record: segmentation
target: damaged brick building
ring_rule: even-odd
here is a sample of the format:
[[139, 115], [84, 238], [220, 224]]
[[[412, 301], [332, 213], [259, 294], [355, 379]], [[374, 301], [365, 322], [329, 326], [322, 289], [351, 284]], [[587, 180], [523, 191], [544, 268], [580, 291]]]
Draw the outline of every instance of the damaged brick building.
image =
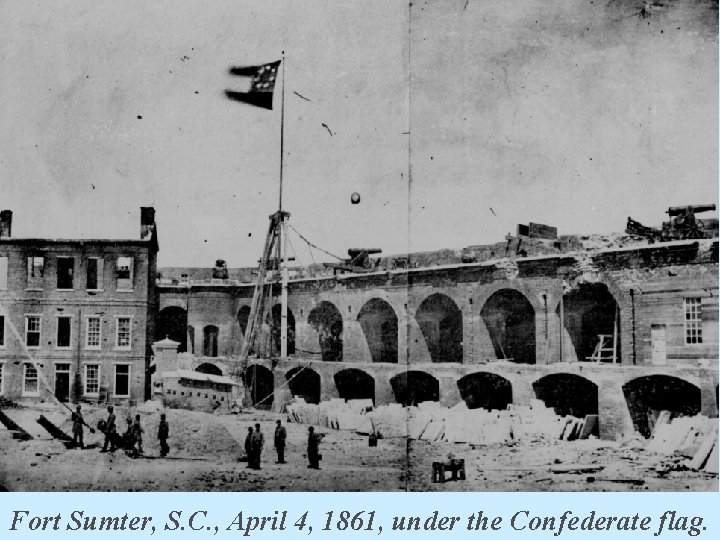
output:
[[[654, 413], [662, 410], [718, 416], [718, 239], [683, 240], [650, 244], [625, 237], [593, 244], [593, 237], [562, 237], [553, 241], [522, 239], [528, 228], [519, 229], [519, 236], [500, 244], [378, 260], [376, 268], [368, 273], [336, 275], [295, 268], [289, 287], [289, 354], [287, 359], [253, 360], [245, 376], [253, 402], [264, 407], [289, 399], [291, 393], [314, 403], [334, 397], [373, 399], [377, 405], [391, 403], [412, 404], [428, 400], [451, 406], [463, 400], [471, 408], [505, 409], [509, 403], [526, 404], [537, 397], [561, 414], [600, 414], [600, 436], [612, 439], [635, 430], [647, 436]], [[233, 373], [248, 318], [253, 291], [251, 269], [226, 269], [221, 265], [215, 269], [160, 268], [158, 334], [179, 342], [179, 351], [195, 354], [195, 368], [221, 376]], [[280, 308], [274, 305], [264, 327], [279, 326]], [[269, 330], [270, 353], [277, 352], [278, 335]]]
[[0, 383], [0, 394], [10, 399], [47, 400], [54, 394], [60, 401], [137, 402], [146, 399], [149, 389], [146, 374], [152, 352], [150, 346], [154, 339], [153, 328], [157, 303], [155, 282], [158, 247], [154, 208], [141, 208], [140, 238], [124, 240], [16, 238], [12, 236], [12, 211], [6, 210], [0, 214]]

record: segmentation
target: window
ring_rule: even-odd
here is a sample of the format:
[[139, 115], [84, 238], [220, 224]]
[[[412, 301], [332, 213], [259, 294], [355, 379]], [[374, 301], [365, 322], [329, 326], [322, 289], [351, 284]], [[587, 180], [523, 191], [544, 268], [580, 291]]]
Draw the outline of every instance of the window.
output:
[[686, 344], [702, 344], [702, 317], [701, 298], [684, 298], [685, 324], [685, 340]]
[[86, 342], [85, 349], [101, 349], [101, 322], [100, 317], [93, 316], [86, 319]]
[[89, 290], [102, 290], [103, 262], [103, 258], [89, 258], [87, 261], [87, 279], [86, 288]]
[[25, 332], [26, 346], [29, 348], [40, 348], [41, 323], [41, 317], [38, 315], [27, 315], [25, 318]]
[[130, 373], [130, 365], [126, 364], [115, 364], [115, 397], [129, 397], [130, 393], [129, 389]]
[[68, 290], [73, 288], [74, 258], [70, 257], [59, 257], [57, 260], [57, 289], [64, 289]]
[[28, 257], [27, 280], [27, 288], [42, 288], [43, 283], [44, 265], [44, 257]]
[[131, 317], [118, 317], [116, 320], [116, 348], [129, 349], [131, 346]]
[[117, 280], [117, 290], [133, 290], [133, 257], [122, 256], [117, 258], [116, 270]]
[[84, 395], [99, 395], [99, 382], [100, 366], [96, 364], [86, 364], [85, 367], [84, 390]]
[[23, 387], [22, 393], [24, 396], [31, 395], [39, 395], [39, 387], [38, 374], [37, 370], [35, 366], [31, 364], [24, 364]]
[[8, 270], [8, 256], [0, 256], [0, 290], [7, 290]]
[[57, 335], [56, 348], [71, 348], [71, 336], [72, 332], [71, 327], [72, 318], [67, 316], [61, 316], [57, 318]]
[[5, 345], [5, 317], [2, 315], [0, 315], [0, 348], [4, 347]]

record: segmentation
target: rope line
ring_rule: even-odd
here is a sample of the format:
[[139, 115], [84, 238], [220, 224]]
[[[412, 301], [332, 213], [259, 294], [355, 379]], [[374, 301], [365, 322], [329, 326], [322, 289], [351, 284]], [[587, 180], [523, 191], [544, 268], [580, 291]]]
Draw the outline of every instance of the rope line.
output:
[[310, 246], [341, 261], [344, 259], [325, 250], [316, 245], [311, 242], [306, 238], [290, 224], [288, 222], [287, 226], [291, 228], [300, 238]]
[[55, 394], [54, 389], [46, 378], [40, 365], [33, 357], [30, 353], [25, 342], [22, 338], [17, 329], [3, 303], [0, 301], [0, 315], [1, 313], [9, 324], [11, 332], [20, 344], [23, 351], [28, 361], [32, 364], [36, 371], [39, 383], [40, 381], [53, 399], [60, 405], [66, 408], [69, 407], [60, 401]]
[[[298, 370], [293, 376], [286, 380], [286, 382], [281, 386], [279, 388], [289, 387], [290, 382], [295, 378], [305, 369], [309, 368], [311, 364], [308, 364], [300, 367]], [[252, 406], [258, 406], [256, 405], [261, 404], [269, 398], [274, 396], [274, 390], [273, 393], [269, 394], [259, 401]], [[253, 365], [259, 365], [258, 363]], [[255, 372], [257, 370], [252, 370]]]

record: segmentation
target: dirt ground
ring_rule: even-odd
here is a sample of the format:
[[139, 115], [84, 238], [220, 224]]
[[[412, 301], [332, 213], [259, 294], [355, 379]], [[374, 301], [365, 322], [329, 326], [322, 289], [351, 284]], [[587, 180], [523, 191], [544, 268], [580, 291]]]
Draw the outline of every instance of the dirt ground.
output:
[[[319, 448], [323, 457], [320, 470], [308, 469], [305, 454], [308, 425], [285, 423], [288, 431], [287, 464], [278, 465], [272, 443], [276, 419], [286, 420], [284, 415], [261, 411], [236, 415], [217, 415], [181, 410], [168, 410], [171, 454], [166, 458], [159, 458], [159, 444], [156, 437], [159, 412], [147, 406], [138, 411], [116, 410], [119, 431], [123, 432], [127, 413], [140, 413], [145, 431], [144, 440], [145, 457], [133, 459], [121, 451], [101, 453], [99, 448], [67, 450], [61, 442], [53, 439], [36, 421], [41, 413], [67, 433], [71, 433], [70, 413], [45, 405], [3, 411], [35, 438], [29, 441], [14, 440], [8, 430], [0, 425], [0, 485], [11, 491], [436, 491], [718, 491], [718, 476], [668, 467], [668, 460], [644, 451], [642, 439], [622, 443], [594, 440], [520, 443], [488, 446], [407, 440], [400, 438], [380, 439], [377, 447], [369, 447], [367, 437], [352, 432], [318, 428], [325, 436]], [[259, 422], [266, 438], [262, 470], [250, 470], [242, 460], [246, 428]], [[432, 462], [446, 460], [449, 455], [465, 460], [466, 480], [434, 484], [431, 478]], [[86, 421], [93, 426], [107, 414], [104, 409], [85, 405], [83, 409]], [[102, 433], [89, 434], [86, 428], [85, 443], [102, 445]], [[589, 472], [556, 472], [560, 468], [569, 469], [578, 465], [594, 469]]]

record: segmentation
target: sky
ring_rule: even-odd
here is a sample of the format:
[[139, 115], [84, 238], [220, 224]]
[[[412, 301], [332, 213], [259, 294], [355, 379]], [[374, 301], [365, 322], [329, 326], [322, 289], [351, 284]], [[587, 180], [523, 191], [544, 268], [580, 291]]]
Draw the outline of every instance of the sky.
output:
[[[138, 238], [140, 205], [156, 207], [162, 266], [211, 266], [221, 257], [231, 266], [253, 266], [260, 255], [269, 217], [278, 207], [282, 83], [277, 86], [273, 112], [226, 100], [224, 90], [233, 87], [228, 67], [267, 63], [285, 56], [284, 208], [291, 213], [290, 223], [310, 241], [338, 256], [351, 247], [381, 248], [387, 254], [498, 242], [528, 221], [557, 225], [560, 234], [621, 232], [628, 216], [647, 224], [659, 224], [668, 206], [717, 201], [717, 2], [670, 0], [641, 17], [642, 2], [613, 0], [443, 0], [403, 2], [394, 0], [308, 1], [201, 1], [3, 0], [0, 11], [0, 207], [14, 210], [14, 237]], [[291, 244], [298, 264], [329, 259], [292, 235]], [[354, 191], [361, 195], [360, 204], [350, 204]]]

